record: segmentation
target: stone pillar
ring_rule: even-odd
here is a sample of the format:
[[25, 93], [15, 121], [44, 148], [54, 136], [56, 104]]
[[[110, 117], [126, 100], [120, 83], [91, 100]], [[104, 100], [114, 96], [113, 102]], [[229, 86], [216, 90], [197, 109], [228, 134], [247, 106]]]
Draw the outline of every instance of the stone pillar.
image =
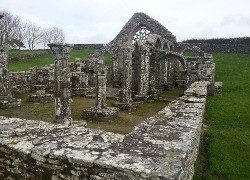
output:
[[131, 103], [132, 101], [131, 93], [132, 83], [132, 51], [133, 49], [129, 47], [124, 47], [123, 49], [122, 47], [123, 55], [123, 75], [122, 82], [123, 88], [120, 95], [120, 102], [125, 103]]
[[96, 108], [99, 109], [103, 109], [107, 108], [106, 99], [106, 85], [107, 81], [106, 77], [106, 73], [103, 69], [103, 71], [98, 71], [97, 76], [96, 74], [97, 87], [95, 88], [97, 88], [96, 92], [97, 90], [96, 97]]
[[85, 120], [104, 121], [109, 121], [117, 117], [119, 109], [115, 107], [107, 107], [106, 100], [106, 81], [107, 83], [106, 74], [106, 70], [98, 70], [97, 74], [96, 75], [96, 106], [89, 109], [83, 111], [82, 118]]
[[141, 54], [139, 58], [139, 68], [140, 66], [139, 75], [139, 80], [138, 85], [139, 83], [138, 89], [138, 93], [135, 97], [136, 100], [143, 101], [148, 99], [149, 98], [148, 94], [149, 88], [149, 81], [150, 63], [150, 49], [142, 43], [139, 47], [140, 49]]
[[55, 111], [56, 115], [55, 122], [61, 123], [70, 124], [72, 120], [71, 115], [71, 106], [72, 98], [71, 100], [70, 73], [70, 52], [72, 48], [72, 45], [66, 44], [49, 44], [48, 46], [50, 47], [54, 56], [55, 74]]
[[122, 86], [122, 91], [120, 91], [120, 102], [114, 103], [113, 106], [123, 110], [128, 110], [135, 109], [137, 105], [138, 104], [132, 103], [132, 55], [133, 49], [129, 47], [124, 47], [122, 48], [123, 56], [123, 67]]
[[156, 66], [156, 62], [155, 58], [151, 58], [150, 61], [150, 69], [149, 84], [149, 93], [152, 98], [157, 98], [156, 83], [156, 70], [157, 72]]
[[3, 109], [7, 108], [20, 106], [21, 102], [21, 100], [19, 99], [15, 99], [12, 97], [11, 90], [9, 74], [9, 68], [8, 55], [8, 51], [9, 49], [5, 47], [0, 47], [0, 108]]

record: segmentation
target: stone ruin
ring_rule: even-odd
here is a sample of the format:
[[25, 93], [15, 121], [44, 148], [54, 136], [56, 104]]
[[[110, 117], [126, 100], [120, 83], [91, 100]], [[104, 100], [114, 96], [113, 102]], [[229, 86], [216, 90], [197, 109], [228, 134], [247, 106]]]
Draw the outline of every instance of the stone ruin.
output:
[[17, 107], [21, 105], [21, 101], [20, 99], [16, 99], [12, 97], [10, 80], [9, 76], [9, 72], [8, 53], [8, 48], [6, 47], [0, 47], [0, 108], [2, 109], [14, 107]]
[[[32, 68], [28, 71], [9, 74], [6, 51], [1, 51], [0, 86], [6, 91], [1, 91], [1, 103], [5, 102], [4, 98], [8, 99], [7, 102], [19, 102], [11, 97], [9, 76], [16, 92], [26, 92], [38, 90], [37, 96], [44, 95], [45, 91], [55, 91], [55, 98], [56, 124], [45, 122], [12, 118], [0, 117], [0, 152], [3, 156], [0, 177], [9, 178], [21, 177], [27, 179], [91, 179], [95, 180], [102, 179], [191, 179], [193, 175], [194, 165], [197, 155], [202, 124], [204, 116], [207, 95], [220, 95], [222, 83], [214, 82], [214, 74], [215, 66], [212, 55], [204, 53], [197, 47], [177, 43], [175, 36], [155, 20], [142, 13], [136, 13], [128, 22], [114, 40], [81, 62], [78, 58], [73, 64], [69, 62], [69, 57], [72, 46], [67, 44], [49, 44], [54, 56], [54, 65], [40, 68]], [[87, 128], [85, 123], [72, 121], [71, 114], [71, 104], [73, 92], [81, 94], [93, 93], [93, 86], [96, 86], [96, 106], [83, 112], [84, 119], [106, 120], [117, 115], [118, 109], [134, 109], [137, 101], [144, 101], [157, 99], [162, 90], [167, 90], [174, 87], [185, 89], [183, 96], [178, 98], [155, 115], [138, 124], [130, 134], [123, 135]], [[119, 88], [119, 102], [114, 104], [115, 107], [107, 107], [106, 101], [107, 87]], [[104, 67], [105, 56], [108, 52], [112, 58], [112, 67]], [[187, 49], [194, 53], [195, 57], [186, 57], [182, 55]]]

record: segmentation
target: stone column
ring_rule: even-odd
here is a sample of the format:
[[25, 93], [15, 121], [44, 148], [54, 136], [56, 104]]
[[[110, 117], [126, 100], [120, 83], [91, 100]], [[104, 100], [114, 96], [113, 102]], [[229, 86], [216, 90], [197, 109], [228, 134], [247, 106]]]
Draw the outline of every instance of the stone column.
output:
[[124, 47], [122, 48], [123, 54], [123, 76], [122, 81], [123, 89], [120, 96], [120, 102], [125, 103], [131, 103], [132, 101], [131, 93], [132, 83], [132, 51], [133, 49], [129, 47]]
[[66, 44], [49, 44], [48, 46], [50, 47], [54, 56], [55, 74], [55, 111], [56, 115], [55, 122], [61, 123], [70, 124], [72, 120], [71, 115], [71, 106], [72, 98], [71, 100], [70, 73], [70, 66], [69, 68], [70, 62], [70, 52], [72, 48], [72, 45]]
[[149, 81], [150, 63], [150, 49], [146, 46], [144, 44], [140, 44], [140, 46], [139, 46], [141, 54], [139, 58], [140, 67], [139, 76], [139, 80], [138, 93], [135, 98], [135, 99], [140, 101], [145, 100], [150, 96], [148, 96], [149, 86]]
[[157, 72], [156, 65], [156, 60], [155, 58], [151, 58], [150, 61], [150, 69], [149, 84], [149, 93], [151, 97], [155, 98], [157, 97], [156, 84], [156, 70]]
[[83, 111], [82, 118], [85, 120], [104, 121], [109, 121], [117, 117], [119, 109], [115, 107], [107, 107], [106, 100], [106, 81], [107, 83], [106, 74], [106, 70], [102, 69], [99, 69], [96, 75], [96, 106], [89, 109]]
[[120, 102], [117, 102], [112, 105], [113, 106], [123, 110], [128, 110], [135, 109], [138, 104], [132, 102], [132, 55], [133, 49], [129, 47], [124, 47], [122, 48], [123, 56], [123, 68], [122, 85], [122, 89], [120, 92]]
[[96, 103], [96, 108], [99, 109], [103, 109], [107, 108], [106, 99], [106, 84], [107, 80], [106, 77], [106, 73], [103, 69], [102, 71], [98, 71], [97, 75], [96, 76], [97, 86]]
[[21, 100], [12, 98], [10, 82], [9, 73], [9, 69], [8, 54], [8, 50], [10, 50], [6, 47], [0, 47], [0, 108], [5, 109], [3, 108], [15, 107], [20, 106], [21, 102]]

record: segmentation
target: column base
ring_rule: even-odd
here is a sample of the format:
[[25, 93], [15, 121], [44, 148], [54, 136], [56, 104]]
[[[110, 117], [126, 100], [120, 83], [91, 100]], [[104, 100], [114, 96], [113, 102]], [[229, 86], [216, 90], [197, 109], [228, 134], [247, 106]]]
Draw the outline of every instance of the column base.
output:
[[21, 99], [17, 99], [7, 96], [4, 96], [0, 97], [0, 109], [5, 109], [9, 108], [20, 107], [21, 103]]
[[82, 116], [83, 120], [87, 120], [100, 121], [110, 121], [118, 116], [118, 113], [119, 109], [115, 107], [109, 107], [102, 109], [98, 109], [95, 107], [93, 107], [89, 109], [83, 111], [83, 115]]

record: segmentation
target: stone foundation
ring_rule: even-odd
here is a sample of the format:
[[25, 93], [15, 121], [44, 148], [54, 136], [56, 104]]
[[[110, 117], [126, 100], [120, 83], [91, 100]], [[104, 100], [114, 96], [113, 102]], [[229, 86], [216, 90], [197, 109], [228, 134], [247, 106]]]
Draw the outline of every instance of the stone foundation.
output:
[[82, 116], [83, 120], [87, 120], [100, 121], [110, 121], [117, 117], [118, 115], [118, 113], [119, 109], [114, 107], [108, 107], [103, 109], [99, 109], [95, 107], [93, 107], [89, 109], [84, 111]]
[[185, 95], [175, 100], [155, 115], [147, 119], [135, 127], [133, 131], [125, 136], [108, 132], [86, 128], [84, 124], [73, 122], [71, 126], [67, 126], [63, 124], [53, 124], [47, 122], [0, 117], [0, 151], [1, 155], [0, 178], [5, 179], [44, 179], [152, 179], [192, 179], [194, 168], [194, 163], [197, 156], [203, 117], [205, 111], [207, 88], [208, 82], [194, 82], [185, 93]]
[[2, 98], [0, 95], [0, 109], [5, 109], [9, 108], [20, 107], [21, 105], [21, 99], [17, 99], [10, 97], [6, 96], [2, 96]]
[[52, 94], [45, 94], [45, 90], [38, 90], [36, 93], [36, 95], [32, 95], [28, 96], [28, 100], [29, 102], [40, 103], [45, 103], [53, 101], [54, 99]]

